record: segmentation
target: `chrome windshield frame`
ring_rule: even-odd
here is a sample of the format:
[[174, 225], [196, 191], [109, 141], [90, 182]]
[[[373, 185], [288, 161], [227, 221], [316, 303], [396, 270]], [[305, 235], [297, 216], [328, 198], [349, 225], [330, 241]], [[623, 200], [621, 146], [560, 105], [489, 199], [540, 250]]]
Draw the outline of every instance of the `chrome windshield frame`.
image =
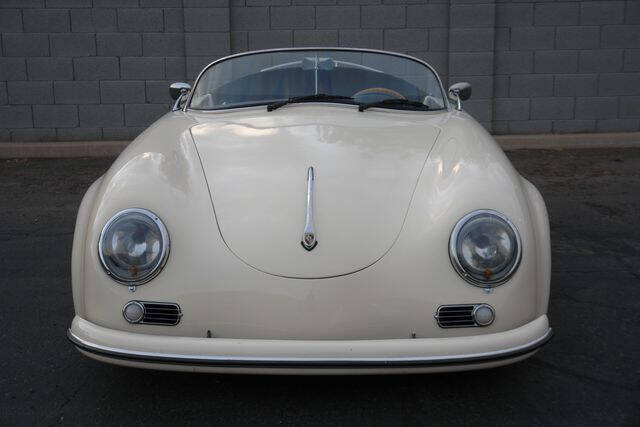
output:
[[[200, 81], [205, 72], [210, 68], [221, 63], [235, 58], [252, 55], [269, 53], [282, 52], [313, 51], [332, 51], [353, 52], [372, 53], [393, 56], [407, 59], [418, 63], [428, 68], [434, 75], [438, 82], [445, 105], [445, 111], [451, 111], [451, 104], [438, 73], [431, 65], [424, 61], [412, 56], [400, 53], [374, 49], [339, 47], [295, 47], [291, 48], [279, 48], [259, 50], [243, 52], [226, 56], [218, 59], [206, 65], [198, 75], [189, 94], [189, 96], [182, 109], [183, 112], [191, 111], [198, 112], [209, 112], [213, 111], [218, 112], [222, 109], [210, 109], [206, 110], [200, 109], [190, 108], [193, 96]], [[224, 111], [231, 111], [242, 108], [247, 108], [257, 106], [255, 105], [242, 105], [242, 106], [226, 108]]]

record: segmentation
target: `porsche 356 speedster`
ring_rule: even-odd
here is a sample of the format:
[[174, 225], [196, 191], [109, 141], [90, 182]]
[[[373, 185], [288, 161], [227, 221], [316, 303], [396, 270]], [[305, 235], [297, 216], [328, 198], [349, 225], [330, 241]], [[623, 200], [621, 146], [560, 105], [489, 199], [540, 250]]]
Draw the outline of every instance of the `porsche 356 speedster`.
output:
[[173, 109], [133, 140], [106, 173], [89, 188], [79, 208], [72, 253], [72, 283], [75, 314], [67, 337], [87, 356], [114, 364], [159, 369], [223, 372], [287, 373], [401, 373], [488, 368], [519, 361], [535, 353], [552, 336], [547, 317], [550, 280], [550, 238], [546, 206], [535, 186], [518, 174], [492, 137], [462, 107], [471, 94], [470, 84], [458, 82], [445, 91], [435, 70], [422, 60], [401, 54], [359, 49], [295, 48], [242, 53], [217, 60], [204, 68], [192, 87], [185, 83], [172, 83]]

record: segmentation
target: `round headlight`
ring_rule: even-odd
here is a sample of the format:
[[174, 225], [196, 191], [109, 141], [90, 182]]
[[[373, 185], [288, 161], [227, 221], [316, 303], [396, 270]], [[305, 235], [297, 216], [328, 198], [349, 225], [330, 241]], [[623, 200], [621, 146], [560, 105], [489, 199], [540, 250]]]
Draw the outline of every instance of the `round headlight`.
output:
[[127, 285], [138, 285], [148, 282], [159, 273], [166, 262], [169, 252], [169, 236], [166, 228], [160, 219], [150, 211], [143, 209], [126, 209], [113, 216], [106, 224], [101, 233], [99, 241], [99, 256], [105, 270], [114, 280]]
[[516, 270], [519, 264], [521, 256], [521, 242], [517, 229], [506, 217], [498, 212], [490, 210], [478, 210], [465, 215], [455, 226], [450, 239], [449, 250], [452, 264], [461, 276], [470, 283], [482, 287], [492, 287], [497, 286], [507, 281]]

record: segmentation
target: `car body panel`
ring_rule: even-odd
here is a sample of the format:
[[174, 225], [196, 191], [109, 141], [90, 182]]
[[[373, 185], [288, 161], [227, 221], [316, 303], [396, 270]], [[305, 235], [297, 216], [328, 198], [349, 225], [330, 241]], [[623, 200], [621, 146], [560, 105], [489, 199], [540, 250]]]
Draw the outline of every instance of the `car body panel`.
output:
[[[320, 278], [344, 275], [363, 269], [380, 259], [391, 247], [399, 234], [419, 176], [428, 154], [438, 135], [441, 115], [366, 113], [359, 113], [353, 105], [321, 107], [308, 105], [291, 105], [264, 115], [264, 107], [228, 118], [224, 116], [190, 128], [206, 174], [221, 233], [227, 245], [242, 260], [261, 271], [280, 276], [299, 278]], [[299, 249], [305, 222], [308, 167], [315, 169], [314, 220], [318, 244], [311, 254]]]

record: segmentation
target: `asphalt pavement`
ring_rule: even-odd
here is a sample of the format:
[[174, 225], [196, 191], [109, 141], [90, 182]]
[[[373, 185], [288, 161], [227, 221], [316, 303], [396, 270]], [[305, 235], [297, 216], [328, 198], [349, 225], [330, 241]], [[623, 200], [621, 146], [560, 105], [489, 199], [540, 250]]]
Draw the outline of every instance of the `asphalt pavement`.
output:
[[73, 315], [70, 283], [70, 255], [76, 211], [85, 189], [108, 168], [113, 159], [0, 160], [0, 425], [98, 424], [103, 425], [177, 424], [394, 425], [640, 425], [640, 149], [611, 149], [607, 150], [521, 151], [508, 153], [517, 169], [541, 189], [550, 213], [553, 254], [552, 288], [549, 317], [556, 336], [546, 347], [525, 362], [491, 370], [435, 375], [320, 377], [240, 376], [161, 372], [112, 366], [91, 360], [78, 353], [64, 336]]

